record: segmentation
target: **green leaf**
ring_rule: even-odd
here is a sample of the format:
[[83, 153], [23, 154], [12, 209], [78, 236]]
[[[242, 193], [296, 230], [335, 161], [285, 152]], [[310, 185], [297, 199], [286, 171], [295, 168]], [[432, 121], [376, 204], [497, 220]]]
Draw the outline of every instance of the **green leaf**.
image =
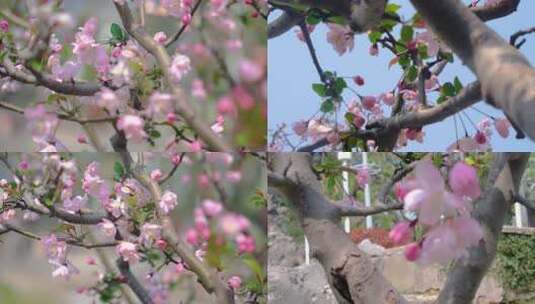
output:
[[394, 3], [390, 3], [386, 6], [385, 11], [387, 13], [392, 14], [396, 14], [399, 10], [402, 7], [399, 5]]
[[428, 48], [426, 44], [418, 44], [418, 53], [421, 58], [421, 59], [425, 59], [429, 57], [428, 54]]
[[327, 22], [330, 23], [332, 23], [340, 25], [347, 25], [347, 23], [346, 18], [345, 18], [341, 16], [332, 16], [328, 18], [327, 17]]
[[344, 116], [349, 125], [352, 125], [353, 123], [353, 119], [354, 121], [355, 116], [354, 114], [350, 112], [346, 112]]
[[335, 106], [333, 101], [331, 100], [333, 99], [329, 99], [325, 101], [321, 104], [321, 106], [320, 110], [323, 112], [328, 113], [334, 111]]
[[404, 69], [405, 69], [409, 66], [411, 62], [410, 57], [406, 54], [402, 54], [404, 55], [399, 56], [398, 64]]
[[347, 83], [346, 82], [343, 78], [339, 77], [340, 78], [337, 78], [335, 82], [333, 87], [337, 95], [341, 95], [341, 94], [346, 87], [347, 87]]
[[315, 14], [309, 14], [306, 19], [306, 23], [310, 25], [316, 25], [320, 23], [321, 22], [321, 18]]
[[441, 94], [446, 96], [451, 97], [456, 95], [456, 91], [454, 86], [451, 82], [447, 82], [443, 84], [441, 88]]
[[446, 102], [447, 97], [443, 95], [442, 95], [437, 99], [436, 103], [437, 101], [437, 104], [440, 104], [444, 102], [445, 100]]
[[378, 31], [371, 31], [370, 33], [369, 31], [368, 37], [369, 39], [372, 44], [376, 44], [381, 37], [382, 35], [382, 33]]
[[124, 41], [125, 37], [125, 36], [122, 29], [121, 28], [117, 23], [112, 23], [110, 29], [111, 34], [113, 39], [114, 39], [118, 41]]
[[153, 138], [159, 138], [161, 137], [161, 133], [157, 130], [154, 129], [150, 131], [150, 137]]
[[463, 86], [461, 82], [458, 77], [455, 77], [454, 80], [454, 86], [456, 91], [456, 95], [457, 94], [462, 90]]
[[401, 40], [406, 43], [411, 41], [413, 37], [414, 33], [413, 27], [412, 26], [404, 25], [401, 30]]
[[407, 80], [411, 81], [411, 82], [415, 80], [417, 78], [418, 74], [418, 70], [416, 66], [413, 65], [409, 67], [407, 73]]
[[321, 83], [314, 83], [316, 84], [312, 84], [312, 88], [314, 92], [315, 92], [321, 97], [325, 97], [326, 95], [327, 89], [325, 85]]
[[114, 178], [117, 182], [118, 181], [122, 180], [125, 175], [125, 170], [123, 166], [120, 162], [116, 161], [114, 164]]

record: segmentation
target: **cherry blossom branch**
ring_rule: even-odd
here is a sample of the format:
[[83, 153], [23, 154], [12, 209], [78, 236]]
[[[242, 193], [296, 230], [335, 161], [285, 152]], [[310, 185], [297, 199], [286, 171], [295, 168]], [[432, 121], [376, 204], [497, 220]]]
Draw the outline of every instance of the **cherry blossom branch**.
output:
[[[87, 243], [81, 242], [77, 240], [65, 238], [60, 238], [58, 239], [64, 241], [68, 244], [73, 246], [80, 247], [87, 249], [101, 248], [110, 247], [114, 247], [119, 243], [115, 242], [93, 243]], [[28, 231], [22, 229], [11, 224], [5, 223], [1, 225], [6, 228], [6, 231], [10, 231], [18, 234], [30, 239], [41, 241], [42, 237]]]
[[16, 68], [9, 58], [6, 55], [0, 66], [4, 67], [4, 74], [20, 82], [27, 84], [32, 84], [38, 86], [42, 86], [61, 94], [83, 96], [92, 96], [99, 91], [100, 91], [103, 86], [99, 84], [69, 81], [61, 82], [56, 80], [53, 76], [41, 73], [33, 69], [29, 71], [33, 74], [28, 74]]
[[299, 25], [299, 26], [303, 34], [304, 39], [308, 49], [314, 65], [321, 80], [324, 84], [326, 81], [324, 73], [324, 72], [319, 62], [314, 46], [310, 37], [310, 34], [307, 27], [306, 23], [303, 20]]
[[[189, 250], [185, 243], [179, 238], [174, 230], [171, 219], [168, 215], [159, 214], [159, 217], [162, 222], [162, 226], [166, 227], [163, 231], [164, 237], [168, 242], [172, 249], [188, 266], [191, 271], [197, 275], [199, 283], [203, 286], [206, 291], [210, 293], [214, 292], [217, 299], [217, 303], [222, 304], [234, 304], [234, 295], [232, 290], [225, 285], [217, 275], [217, 272], [211, 270]], [[147, 175], [136, 171], [132, 167], [133, 161], [129, 153], [124, 150], [116, 150], [121, 148], [117, 146], [117, 141], [114, 146], [115, 150], [120, 152], [123, 163], [128, 173], [130, 174], [151, 193], [152, 199], [156, 202], [161, 201], [162, 192], [159, 184]]]
[[435, 1], [411, 0], [412, 3], [440, 39], [446, 43], [477, 76], [482, 88], [482, 96], [491, 104], [503, 110], [510, 119], [514, 123], [532, 139], [535, 139], [535, 122], [532, 118], [535, 114], [535, 71], [531, 66], [528, 60], [515, 48], [511, 46], [494, 31], [486, 25], [469, 10], [461, 1], [455, 0]]
[[188, 124], [208, 146], [211, 150], [231, 152], [233, 148], [224, 140], [218, 136], [203, 122], [197, 117], [197, 113], [188, 101], [179, 87], [172, 84], [172, 76], [168, 68], [171, 64], [171, 59], [164, 46], [158, 45], [139, 23], [135, 20], [127, 2], [122, 3], [114, 2], [116, 8], [124, 26], [128, 33], [144, 48], [155, 57], [158, 63], [162, 69], [166, 80], [175, 98], [178, 112]]
[[288, 9], [289, 10], [283, 10], [282, 14], [274, 20], [268, 24], [268, 40], [279, 36], [285, 33], [289, 30], [296, 25], [300, 24], [304, 19], [304, 15], [292, 11]]
[[378, 214], [389, 211], [399, 210], [403, 209], [403, 202], [397, 202], [390, 205], [379, 204], [375, 204], [375, 206], [370, 207], [358, 206], [354, 204], [350, 204], [346, 203], [343, 204], [339, 203], [335, 205], [338, 209], [339, 215], [342, 216], [365, 216]]
[[126, 279], [127, 283], [138, 298], [143, 304], [152, 304], [154, 303], [146, 290], [137, 279], [130, 269], [128, 262], [125, 262], [122, 258], [118, 258], [116, 262], [118, 268], [121, 273]]
[[366, 126], [368, 129], [387, 130], [409, 128], [418, 128], [441, 121], [465, 109], [481, 100], [481, 88], [479, 82], [473, 82], [462, 89], [460, 93], [455, 96], [450, 98], [444, 102], [434, 107], [416, 111], [372, 122]]
[[[165, 47], [169, 47], [180, 38], [180, 37], [185, 31], [189, 24], [183, 24], [177, 33], [168, 39], [165, 43]], [[193, 18], [193, 17], [199, 8], [202, 2], [202, 0], [198, 0], [195, 4], [192, 9], [191, 14], [192, 20]]]
[[473, 13], [483, 21], [487, 21], [504, 17], [509, 15], [515, 12], [521, 0], [504, 0], [502, 1], [497, 1], [490, 5], [478, 6], [470, 8]]

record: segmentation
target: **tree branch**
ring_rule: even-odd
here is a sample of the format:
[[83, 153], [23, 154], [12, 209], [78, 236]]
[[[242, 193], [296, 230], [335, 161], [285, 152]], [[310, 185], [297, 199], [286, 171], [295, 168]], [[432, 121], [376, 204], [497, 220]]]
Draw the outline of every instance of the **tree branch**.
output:
[[166, 80], [175, 98], [178, 112], [184, 119], [187, 123], [199, 136], [208, 146], [211, 150], [232, 152], [232, 147], [225, 141], [217, 135], [203, 122], [197, 117], [197, 113], [187, 100], [179, 86], [173, 85], [172, 77], [168, 68], [171, 64], [171, 58], [164, 47], [156, 43], [139, 23], [135, 21], [131, 11], [126, 2], [122, 4], [114, 2], [115, 6], [128, 33], [144, 48], [155, 57], [158, 63], [162, 69]]
[[461, 59], [477, 76], [482, 88], [482, 96], [491, 104], [503, 110], [510, 120], [529, 136], [532, 140], [535, 139], [535, 92], [535, 71], [531, 66], [528, 60], [515, 48], [511, 46], [495, 32], [486, 25], [478, 18], [460, 0], [442, 0], [438, 1], [418, 0], [410, 0], [438, 37], [450, 46]]

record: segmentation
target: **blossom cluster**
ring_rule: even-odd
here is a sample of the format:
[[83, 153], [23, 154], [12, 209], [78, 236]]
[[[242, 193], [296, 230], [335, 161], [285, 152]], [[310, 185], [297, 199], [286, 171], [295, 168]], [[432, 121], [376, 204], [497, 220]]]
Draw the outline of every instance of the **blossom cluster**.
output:
[[[166, 225], [165, 217], [178, 215], [177, 209], [183, 204], [176, 191], [166, 188], [158, 197], [134, 175], [130, 176], [116, 163], [114, 169], [115, 176], [113, 181], [107, 178], [106, 168], [99, 161], [91, 161], [81, 172], [79, 161], [65, 154], [47, 153], [43, 154], [23, 154], [13, 173], [13, 180], [0, 179], [0, 231], [4, 230], [4, 225], [18, 225], [19, 221], [36, 221], [43, 215], [57, 217], [68, 224], [65, 229], [60, 229], [39, 238], [45, 255], [53, 267], [52, 276], [67, 279], [81, 272], [68, 258], [69, 251], [78, 246], [83, 247], [94, 245], [115, 248], [116, 257], [129, 265], [147, 264], [148, 272], [140, 279], [155, 303], [166, 303], [170, 301], [169, 294], [183, 273], [192, 268], [176, 254], [168, 237], [169, 229], [175, 229]], [[204, 197], [194, 210], [192, 223], [182, 222], [180, 236], [201, 263], [207, 254], [239, 257], [244, 254], [254, 254], [257, 250], [256, 240], [252, 233], [253, 225], [248, 218], [233, 211], [226, 210], [226, 201]], [[225, 153], [185, 154], [174, 165], [188, 169], [180, 174], [181, 183], [206, 189], [217, 186], [222, 192], [229, 185], [239, 183], [242, 179], [242, 172], [236, 169], [236, 156]], [[92, 296], [97, 295], [108, 285], [124, 282], [125, 278], [99, 269], [94, 287], [80, 287], [79, 292]], [[68, 215], [101, 219], [90, 228], [95, 237], [88, 238], [76, 229], [76, 222], [70, 223], [71, 219]], [[149, 172], [143, 181], [158, 184], [166, 180], [162, 169], [156, 168]], [[241, 289], [243, 277], [229, 274], [222, 282], [231, 289]], [[224, 246], [225, 238], [236, 244], [233, 252], [220, 252], [213, 246]], [[85, 262], [91, 266], [99, 265], [96, 259], [90, 255]], [[147, 153], [144, 159], [151, 163], [155, 156]], [[204, 169], [196, 171], [200, 163]], [[22, 210], [22, 217], [17, 211]], [[163, 259], [164, 264], [158, 267]]]
[[[240, 38], [247, 34], [247, 28], [239, 22], [244, 11], [251, 12], [246, 18], [259, 19], [258, 10], [267, 8], [267, 1], [248, 1], [235, 3], [225, 0], [213, 0], [202, 6], [192, 0], [130, 2], [124, 1], [114, 1], [117, 6], [143, 5], [147, 18], [171, 17], [177, 25], [177, 31], [197, 38], [185, 41], [173, 37], [174, 33], [160, 31], [154, 34], [154, 43], [169, 51], [170, 66], [160, 66], [158, 59], [117, 23], [111, 23], [111, 35], [104, 32], [97, 17], [88, 18], [77, 31], [73, 32], [75, 20], [72, 15], [45, 1], [28, 12], [29, 23], [37, 28], [49, 24], [50, 39], [46, 40], [48, 49], [39, 60], [41, 65], [32, 67], [21, 59], [13, 63], [17, 72], [31, 74], [33, 68], [56, 86], [80, 86], [94, 84], [101, 89], [94, 93], [76, 93], [65, 95], [47, 89], [48, 102], [33, 103], [23, 110], [33, 140], [40, 152], [67, 151], [72, 143], [63, 142], [57, 135], [61, 120], [101, 119], [103, 123], [111, 122], [117, 132], [121, 132], [129, 142], [152, 145], [167, 128], [175, 135], [165, 139], [162, 146], [183, 151], [197, 152], [206, 148], [205, 144], [182, 117], [185, 113], [190, 116], [188, 107], [177, 105], [181, 103], [191, 103], [191, 109], [204, 109], [201, 118], [215, 135], [227, 139], [232, 134], [243, 133], [248, 121], [241, 118], [245, 114], [255, 114], [255, 119], [265, 121], [266, 75], [265, 48], [245, 45]], [[0, 54], [6, 54], [23, 46], [32, 39], [40, 39], [30, 30], [19, 32], [17, 26], [1, 18], [0, 23]], [[0, 79], [0, 92], [19, 91], [25, 87], [9, 72], [7, 77]], [[263, 146], [256, 135], [247, 135], [244, 145]], [[92, 144], [85, 132], [77, 136], [79, 144]], [[214, 38], [199, 38], [201, 30], [213, 34]], [[194, 16], [203, 20], [202, 30], [199, 22], [195, 22]], [[219, 74], [223, 71], [224, 77], [209, 76]], [[14, 58], [18, 53], [14, 51], [9, 57]], [[7, 63], [0, 62], [3, 68]]]
[[483, 238], [483, 231], [477, 220], [471, 217], [474, 200], [482, 196], [476, 169], [462, 161], [457, 162], [449, 172], [447, 185], [439, 169], [429, 160], [421, 160], [415, 165], [413, 174], [397, 184], [395, 190], [397, 198], [404, 202], [404, 211], [416, 217], [415, 219], [398, 223], [391, 230], [389, 236], [397, 244], [406, 244], [412, 240], [417, 226], [421, 227], [423, 234], [420, 239], [407, 245], [405, 249], [405, 255], [408, 261], [416, 261], [422, 264], [440, 263], [445, 264], [457, 258], [466, 254], [469, 247], [477, 245]]

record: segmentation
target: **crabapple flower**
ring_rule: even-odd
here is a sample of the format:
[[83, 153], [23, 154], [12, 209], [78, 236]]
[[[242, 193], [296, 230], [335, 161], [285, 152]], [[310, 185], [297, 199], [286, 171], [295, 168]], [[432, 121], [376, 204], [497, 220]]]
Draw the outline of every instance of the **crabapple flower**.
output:
[[496, 130], [501, 137], [506, 138], [509, 136], [509, 129], [511, 125], [508, 119], [506, 118], [499, 118], [494, 120], [494, 122]]
[[327, 34], [327, 40], [334, 48], [339, 55], [343, 55], [347, 51], [351, 51], [354, 47], [354, 36], [351, 30], [347, 26], [343, 26], [335, 24], [328, 23], [329, 32]]
[[161, 233], [162, 227], [159, 225], [155, 224], [145, 223], [141, 228], [140, 242], [146, 246], [149, 247], [161, 238]]
[[169, 94], [163, 93], [155, 92], [148, 98], [148, 106], [146, 110], [146, 114], [150, 117], [155, 118], [165, 118], [168, 113], [174, 112], [173, 103], [173, 96]]
[[263, 78], [264, 70], [261, 65], [251, 60], [245, 59], [244, 59], [240, 61], [239, 65], [239, 69], [240, 79], [245, 82], [253, 83], [258, 81], [262, 79]]
[[155, 41], [159, 44], [164, 45], [167, 40], [167, 36], [165, 32], [157, 32], [154, 36], [154, 41]]
[[122, 116], [118, 119], [117, 124], [117, 129], [124, 131], [126, 139], [136, 141], [141, 141], [149, 136], [147, 134], [144, 130], [144, 121], [141, 117], [134, 115], [129, 114]]
[[364, 96], [362, 99], [362, 105], [364, 108], [365, 109], [369, 111], [373, 110], [377, 103], [377, 98], [374, 96]]
[[422, 251], [420, 244], [416, 243], [411, 243], [405, 247], [405, 249], [404, 253], [407, 260], [413, 262], [417, 260], [420, 256]]
[[103, 87], [96, 95], [96, 104], [100, 107], [107, 110], [109, 113], [114, 114], [118, 111], [122, 104], [122, 102], [115, 92], [110, 89]]
[[71, 213], [75, 213], [81, 210], [81, 208], [85, 207], [86, 203], [87, 203], [88, 199], [87, 195], [82, 196], [78, 195], [72, 198], [69, 198], [63, 201], [63, 206], [67, 211]]
[[403, 222], [396, 224], [392, 229], [389, 234], [389, 238], [396, 244], [404, 244], [409, 241], [412, 237], [412, 233], [413, 231], [410, 222]]
[[160, 181], [163, 176], [163, 174], [161, 170], [160, 169], [156, 169], [150, 172], [150, 178], [155, 181]]
[[361, 168], [357, 171], [357, 175], [356, 177], [359, 187], [364, 188], [365, 185], [369, 183], [370, 177], [368, 168], [364, 167], [362, 168]]
[[235, 289], [241, 288], [240, 287], [242, 282], [241, 281], [240, 277], [237, 276], [233, 276], [229, 278], [227, 282], [230, 288]]
[[165, 191], [160, 200], [159, 205], [160, 208], [164, 214], [167, 214], [173, 210], [177, 205], [178, 204], [177, 199], [177, 195], [174, 193], [170, 191]]
[[124, 241], [122, 241], [116, 247], [116, 251], [119, 256], [121, 256], [124, 261], [129, 263], [132, 264], [136, 263], [139, 261], [140, 257], [137, 251], [137, 245], [133, 243]]
[[101, 223], [98, 224], [98, 226], [101, 230], [106, 236], [114, 239], [117, 231], [115, 224], [111, 221], [107, 219], [103, 219]]
[[186, 56], [181, 54], [177, 53], [173, 58], [169, 71], [172, 76], [172, 80], [176, 83], [180, 83], [182, 79], [185, 75], [191, 71], [191, 65], [189, 57]]
[[464, 162], [460, 161], [455, 164], [451, 170], [449, 174], [449, 184], [453, 192], [461, 197], [468, 197], [472, 199], [478, 198], [481, 194], [478, 176], [476, 171], [473, 167], [468, 165]]
[[196, 230], [194, 229], [189, 229], [186, 231], [185, 238], [186, 242], [191, 245], [196, 247], [199, 241], [199, 236]]
[[107, 185], [104, 180], [100, 176], [100, 168], [98, 162], [91, 162], [87, 167], [84, 173], [84, 176], [82, 180], [82, 189], [91, 196], [95, 198], [103, 201], [107, 200], [110, 193], [109, 189]]
[[253, 237], [249, 235], [243, 234], [239, 234], [236, 238], [236, 242], [238, 247], [238, 251], [240, 254], [243, 253], [252, 253], [255, 251], [256, 247], [255, 241]]
[[303, 120], [302, 121], [298, 121], [293, 124], [292, 128], [296, 135], [300, 136], [304, 136], [308, 128], [308, 122]]
[[209, 199], [205, 199], [202, 204], [202, 208], [204, 212], [207, 216], [213, 217], [219, 214], [223, 211], [223, 207], [222, 204], [216, 201]]
[[2, 19], [1, 21], [0, 19], [0, 30], [4, 32], [8, 32], [9, 28], [9, 24], [7, 20]]

